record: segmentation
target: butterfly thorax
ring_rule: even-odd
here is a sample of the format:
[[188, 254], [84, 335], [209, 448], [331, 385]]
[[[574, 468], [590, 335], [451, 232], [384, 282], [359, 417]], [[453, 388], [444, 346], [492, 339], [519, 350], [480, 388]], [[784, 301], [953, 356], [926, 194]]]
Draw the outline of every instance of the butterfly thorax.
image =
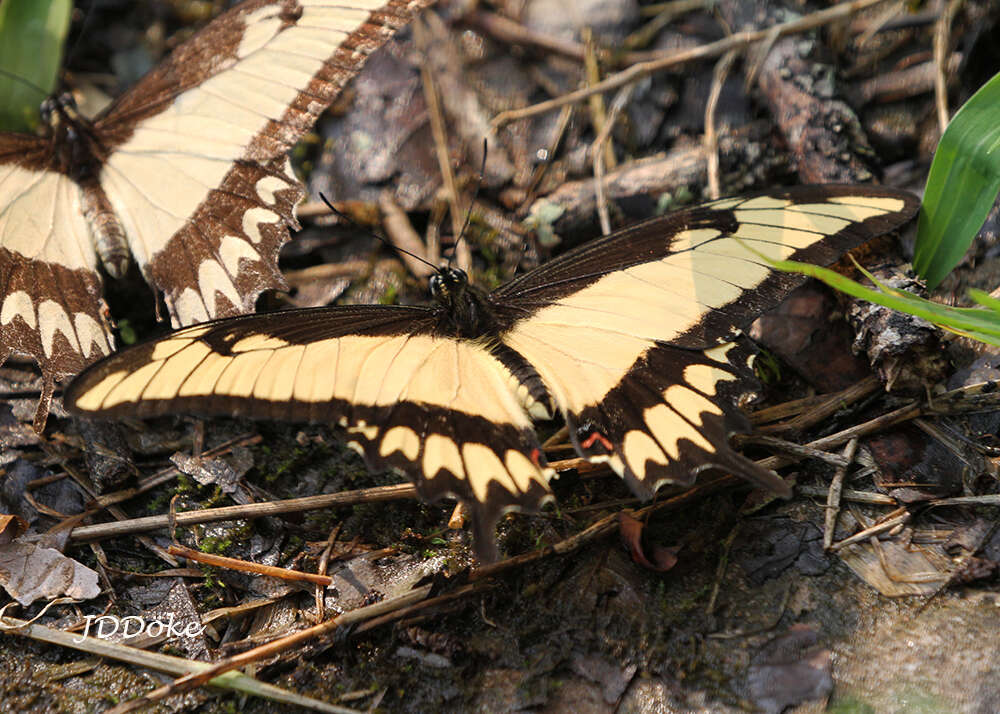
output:
[[485, 292], [470, 284], [466, 273], [459, 268], [444, 267], [430, 278], [430, 290], [437, 303], [435, 329], [438, 334], [475, 340], [509, 370], [515, 384], [514, 393], [526, 411], [537, 419], [550, 419], [555, 412], [555, 403], [535, 368], [521, 355], [503, 342], [502, 335], [504, 327], [497, 313], [496, 306]]
[[499, 330], [498, 321], [487, 294], [469, 283], [466, 272], [458, 268], [444, 267], [432, 276], [429, 281], [431, 293], [437, 303], [435, 314], [437, 320], [436, 331], [447, 336], [475, 339], [497, 334]]
[[48, 133], [54, 149], [51, 156], [51, 168], [65, 174], [78, 183], [84, 183], [97, 177], [102, 163], [103, 153], [92, 129], [91, 123], [80, 114], [71, 95], [65, 93], [60, 95], [50, 97], [42, 103], [40, 111], [44, 129]]

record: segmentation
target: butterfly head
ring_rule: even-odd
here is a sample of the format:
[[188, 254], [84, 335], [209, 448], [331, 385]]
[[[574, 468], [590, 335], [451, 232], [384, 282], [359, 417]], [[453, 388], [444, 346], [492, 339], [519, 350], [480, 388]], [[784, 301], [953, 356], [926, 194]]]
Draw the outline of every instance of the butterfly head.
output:
[[80, 116], [75, 99], [71, 93], [65, 92], [58, 95], [47, 97], [40, 106], [40, 115], [44, 126], [56, 127], [64, 123], [78, 120]]
[[438, 332], [455, 337], [475, 338], [494, 333], [497, 329], [493, 306], [485, 293], [469, 283], [467, 272], [447, 265], [439, 269], [429, 280], [430, 291], [437, 304]]
[[468, 286], [468, 275], [463, 269], [447, 266], [441, 268], [431, 276], [429, 282], [431, 294], [438, 302], [446, 304], [454, 303], [462, 294]]

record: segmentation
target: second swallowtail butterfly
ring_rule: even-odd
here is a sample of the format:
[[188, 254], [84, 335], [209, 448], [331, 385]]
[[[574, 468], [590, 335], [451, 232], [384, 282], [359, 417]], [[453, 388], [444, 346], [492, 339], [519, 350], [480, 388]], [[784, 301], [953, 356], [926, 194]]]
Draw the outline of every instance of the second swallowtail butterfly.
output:
[[260, 291], [285, 286], [277, 267], [277, 250], [297, 225], [294, 209], [305, 193], [289, 165], [288, 152], [371, 54], [430, 0], [248, 0], [219, 16], [177, 49], [99, 116], [89, 121], [62, 100], [48, 100], [43, 110], [44, 134], [0, 133], [0, 365], [14, 353], [33, 358], [41, 367], [44, 385], [35, 427], [43, 426], [55, 380], [70, 376], [113, 350], [112, 332], [101, 306], [100, 260], [109, 276], [120, 276], [133, 258], [146, 279], [163, 297], [175, 327], [252, 311]]

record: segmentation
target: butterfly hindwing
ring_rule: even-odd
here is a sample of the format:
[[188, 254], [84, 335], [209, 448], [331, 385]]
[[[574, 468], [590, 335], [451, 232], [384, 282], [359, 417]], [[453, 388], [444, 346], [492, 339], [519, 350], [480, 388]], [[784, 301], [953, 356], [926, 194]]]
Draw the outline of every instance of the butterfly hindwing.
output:
[[[471, 515], [477, 553], [484, 560], [496, 559], [494, 527], [502, 514], [512, 510], [534, 512], [553, 497], [547, 482], [556, 475], [547, 464], [531, 424], [506, 421], [512, 414], [505, 413], [503, 422], [491, 416], [406, 400], [390, 406], [362, 410], [364, 418], [355, 410], [356, 420], [346, 427], [348, 442], [375, 468], [391, 467], [411, 477], [422, 499], [433, 502], [444, 496], [452, 496], [463, 502]], [[485, 392], [482, 384], [468, 391], [479, 398], [506, 400], [499, 391], [501, 384], [495, 383]], [[480, 374], [491, 378], [496, 374], [492, 368]]]
[[[0, 163], [0, 204], [6, 199], [6, 206], [0, 206], [0, 365], [14, 352], [33, 356], [50, 378], [43, 381], [43, 400], [46, 404], [56, 378], [65, 378], [78, 372], [88, 363], [111, 352], [113, 340], [110, 328], [101, 308], [101, 285], [96, 269], [96, 258], [87, 235], [87, 226], [80, 212], [77, 187], [62, 174], [31, 172], [14, 163]], [[19, 143], [29, 155], [34, 142], [23, 141]]]
[[749, 425], [744, 414], [736, 406], [737, 392], [746, 392], [755, 382], [748, 368], [753, 349], [744, 339], [709, 350], [690, 350], [663, 343], [655, 344], [629, 371], [626, 377], [600, 400], [568, 414], [567, 419], [571, 436], [578, 451], [593, 461], [606, 461], [640, 497], [649, 498], [665, 483], [690, 485], [701, 471], [713, 468], [744, 477], [758, 487], [787, 496], [791, 491], [782, 480], [734, 451], [727, 442], [731, 434], [749, 431]]

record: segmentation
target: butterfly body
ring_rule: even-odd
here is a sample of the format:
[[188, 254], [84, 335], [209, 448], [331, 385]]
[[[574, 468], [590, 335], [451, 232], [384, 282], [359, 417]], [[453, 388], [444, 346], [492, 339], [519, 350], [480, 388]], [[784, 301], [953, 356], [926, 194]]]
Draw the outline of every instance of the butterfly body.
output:
[[93, 124], [79, 113], [71, 94], [66, 93], [44, 100], [40, 111], [42, 126], [48, 146], [33, 157], [37, 161], [48, 164], [36, 164], [30, 159], [25, 161], [25, 167], [61, 173], [78, 186], [79, 209], [89, 229], [94, 248], [106, 272], [113, 278], [122, 278], [127, 271], [131, 260], [126, 234], [100, 181], [101, 169], [109, 154]]
[[650, 497], [663, 483], [689, 484], [705, 469], [724, 470], [786, 496], [791, 490], [781, 478], [732, 450], [728, 437], [750, 429], [736, 402], [755, 385], [750, 367], [754, 349], [740, 331], [803, 280], [797, 275], [773, 272], [761, 255], [830, 264], [854, 247], [909, 220], [919, 204], [909, 193], [873, 187], [822, 186], [781, 189], [765, 194], [727, 199], [651, 220], [570, 251], [486, 294], [470, 284], [464, 272], [444, 267], [431, 278], [432, 307], [366, 305], [319, 308], [233, 318], [196, 325], [104, 360], [87, 369], [64, 393], [70, 411], [106, 417], [190, 412], [332, 422], [343, 428], [348, 442], [375, 468], [393, 467], [411, 478], [424, 498], [457, 497], [471, 508], [479, 555], [495, 557], [493, 527], [502, 512], [535, 509], [552, 497], [548, 484], [555, 474], [545, 461], [532, 422], [561, 415], [577, 453], [590, 461], [609, 464], [639, 496]]

